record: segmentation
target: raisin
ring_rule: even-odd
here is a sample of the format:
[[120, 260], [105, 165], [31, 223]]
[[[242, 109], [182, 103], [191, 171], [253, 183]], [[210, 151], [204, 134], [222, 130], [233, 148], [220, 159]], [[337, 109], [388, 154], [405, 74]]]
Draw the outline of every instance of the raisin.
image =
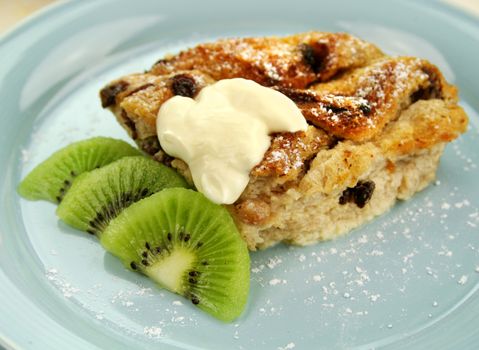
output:
[[359, 108], [363, 113], [363, 114], [367, 116], [368, 115], [371, 113], [371, 107], [367, 104], [361, 104]]
[[323, 107], [329, 111], [330, 111], [334, 114], [338, 114], [343, 113], [348, 111], [348, 108], [344, 107], [340, 107], [331, 105], [327, 105]]
[[158, 139], [159, 138], [155, 135], [148, 137], [144, 139], [137, 140], [137, 142], [141, 149], [145, 152], [150, 155], [154, 155], [159, 152], [161, 148]]
[[346, 190], [344, 190], [339, 199], [339, 203], [340, 205], [344, 205], [352, 201], [352, 194], [353, 189], [348, 187]]
[[105, 108], [110, 106], [116, 104], [116, 96], [121, 92], [125, 90], [126, 90], [129, 85], [128, 83], [123, 81], [118, 82], [110, 85], [102, 89], [100, 93], [102, 107]]
[[315, 58], [313, 49], [310, 45], [306, 44], [301, 44], [300, 47], [301, 52], [304, 60], [309, 66], [314, 67], [316, 63], [316, 59]]
[[177, 74], [172, 79], [171, 87], [174, 95], [177, 95], [187, 97], [191, 97], [191, 98], [195, 96], [197, 92], [197, 87], [195, 79], [189, 75], [185, 74]]
[[363, 208], [368, 202], [371, 198], [375, 188], [375, 183], [372, 181], [359, 181], [354, 188], [347, 187], [343, 192], [339, 199], [339, 204], [344, 205], [350, 202], [354, 202], [359, 208]]
[[130, 118], [129, 117], [127, 113], [124, 109], [122, 109], [121, 114], [121, 118], [123, 122], [124, 126], [129, 132], [129, 133], [133, 140], [135, 140], [138, 138], [138, 134], [136, 129], [136, 125], [134, 121]]
[[354, 196], [354, 201], [359, 208], [363, 208], [371, 198], [375, 188], [375, 183], [371, 181], [366, 181], [364, 182], [359, 182], [357, 186], [353, 189], [355, 189]]
[[310, 66], [314, 73], [319, 73], [323, 68], [325, 64], [326, 59], [329, 54], [329, 49], [327, 45], [323, 43], [315, 42], [316, 43], [306, 44], [307, 43], [300, 44], [300, 50], [303, 57], [304, 62], [309, 66]]

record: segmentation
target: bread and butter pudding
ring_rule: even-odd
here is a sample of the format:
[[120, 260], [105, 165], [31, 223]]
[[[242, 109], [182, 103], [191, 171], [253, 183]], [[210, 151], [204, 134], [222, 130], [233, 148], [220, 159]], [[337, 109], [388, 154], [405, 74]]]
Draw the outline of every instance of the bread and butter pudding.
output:
[[286, 37], [229, 39], [200, 45], [158, 61], [148, 72], [125, 76], [108, 84], [100, 93], [103, 107], [110, 109], [140, 148], [161, 162], [176, 169], [191, 182], [192, 178], [188, 164], [184, 160], [167, 154], [158, 141], [157, 117], [161, 107], [174, 96], [194, 98], [206, 87], [226, 79], [244, 78], [282, 94], [294, 102], [307, 123], [299, 132], [272, 132], [269, 146], [261, 161], [251, 169], [246, 187], [233, 204], [226, 204], [250, 250], [266, 248], [278, 242], [305, 245], [332, 238], [349, 231], [391, 208], [397, 200], [407, 199], [433, 181], [444, 146], [466, 130], [468, 118], [459, 105], [456, 88], [446, 82], [438, 68], [425, 60], [411, 57], [393, 57], [386, 55], [373, 45], [344, 33], [310, 32]]

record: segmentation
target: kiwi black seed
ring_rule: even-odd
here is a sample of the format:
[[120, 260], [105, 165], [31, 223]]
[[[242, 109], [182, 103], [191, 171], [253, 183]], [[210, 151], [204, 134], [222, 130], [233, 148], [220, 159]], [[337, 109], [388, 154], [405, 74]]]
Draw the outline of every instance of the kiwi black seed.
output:
[[165, 188], [172, 187], [187, 187], [187, 182], [173, 170], [151, 159], [141, 156], [135, 157], [125, 157], [99, 169], [94, 170], [78, 178], [57, 208], [57, 215], [66, 223], [76, 228], [98, 236], [103, 231], [110, 221], [118, 215], [126, 207]]
[[249, 289], [249, 267], [250, 263], [248, 251], [229, 213], [225, 208], [210, 201], [200, 193], [182, 188], [169, 188], [161, 191], [130, 206], [111, 222], [100, 237], [102, 245], [111, 253], [119, 257], [127, 268], [137, 271], [149, 277], [162, 287], [184, 296], [201, 309], [224, 321], [231, 321], [240, 315], [245, 306]]
[[76, 177], [84, 173], [108, 164], [125, 156], [134, 156], [142, 153], [124, 141], [105, 137], [96, 137], [73, 143], [55, 153], [31, 171], [19, 185], [18, 191], [24, 198], [34, 200], [48, 200], [55, 203], [59, 203], [68, 191]]

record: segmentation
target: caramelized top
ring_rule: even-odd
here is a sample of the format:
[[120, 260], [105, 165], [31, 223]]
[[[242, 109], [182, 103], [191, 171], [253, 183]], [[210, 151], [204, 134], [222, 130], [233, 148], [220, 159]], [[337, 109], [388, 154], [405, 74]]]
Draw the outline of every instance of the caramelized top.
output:
[[405, 57], [398, 58], [383, 58], [366, 67], [355, 70], [330, 83], [317, 84], [306, 90], [278, 89], [297, 103], [306, 119], [312, 124], [338, 137], [358, 141], [366, 141], [379, 134], [388, 122], [395, 119], [404, 108], [409, 105], [416, 93], [425, 93], [428, 89], [439, 98], [443, 95], [441, 82], [433, 80], [428, 73], [437, 69], [425, 60]]
[[304, 164], [312, 158], [319, 150], [328, 146], [334, 141], [323, 131], [310, 125], [306, 132], [284, 133], [274, 134], [272, 140], [271, 145], [269, 149], [265, 154], [263, 161], [252, 170], [251, 175], [256, 176], [272, 176], [294, 178], [304, 170]]
[[158, 75], [170, 74], [179, 70], [197, 70], [202, 71], [216, 80], [240, 77], [253, 80], [265, 86], [279, 86], [305, 89], [314, 82], [321, 81], [326, 81], [340, 71], [365, 65], [370, 59], [382, 56], [381, 51], [373, 45], [344, 33], [331, 33], [312, 32], [280, 38], [276, 37], [229, 39], [200, 45], [182, 52], [177, 55], [158, 61], [151, 70], [151, 74]]
[[[274, 134], [271, 145], [262, 162], [252, 170], [251, 175], [259, 177], [281, 177], [283, 181], [294, 180], [300, 173], [305, 171], [309, 162], [319, 150], [330, 147], [339, 140], [349, 140], [360, 143], [381, 138], [384, 129], [412, 104], [419, 100], [436, 100], [442, 103], [441, 112], [451, 115], [441, 122], [442, 133], [437, 133], [434, 128], [422, 131], [421, 137], [428, 140], [427, 145], [451, 139], [465, 128], [467, 117], [457, 104], [457, 90], [447, 83], [437, 67], [425, 60], [407, 57], [388, 57], [373, 45], [343, 33], [310, 32], [281, 38], [277, 37], [230, 39], [199, 45], [157, 62], [148, 73], [126, 76], [109, 84], [100, 93], [103, 106], [112, 108], [124, 126], [135, 131], [132, 135], [140, 140], [156, 134], [155, 120], [161, 104], [174, 95], [193, 97], [205, 86], [217, 80], [239, 77], [253, 80], [263, 85], [277, 89], [295, 102], [310, 125], [308, 132]], [[393, 149], [400, 151], [398, 147], [387, 144], [389, 152]]]

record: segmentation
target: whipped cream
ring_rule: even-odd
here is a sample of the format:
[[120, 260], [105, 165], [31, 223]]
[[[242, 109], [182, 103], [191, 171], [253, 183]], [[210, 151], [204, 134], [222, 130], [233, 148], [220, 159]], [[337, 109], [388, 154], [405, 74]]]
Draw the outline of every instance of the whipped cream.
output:
[[237, 200], [249, 182], [249, 173], [263, 158], [271, 143], [270, 133], [281, 132], [293, 132], [307, 129], [307, 123], [295, 103], [283, 94], [270, 88], [264, 87], [250, 80], [237, 78], [221, 80], [202, 89], [195, 99], [179, 96], [172, 97], [162, 105], [158, 113], [157, 124], [158, 137], [162, 148], [167, 154], [181, 159], [188, 164], [196, 188], [212, 201], [219, 204], [231, 204]]

